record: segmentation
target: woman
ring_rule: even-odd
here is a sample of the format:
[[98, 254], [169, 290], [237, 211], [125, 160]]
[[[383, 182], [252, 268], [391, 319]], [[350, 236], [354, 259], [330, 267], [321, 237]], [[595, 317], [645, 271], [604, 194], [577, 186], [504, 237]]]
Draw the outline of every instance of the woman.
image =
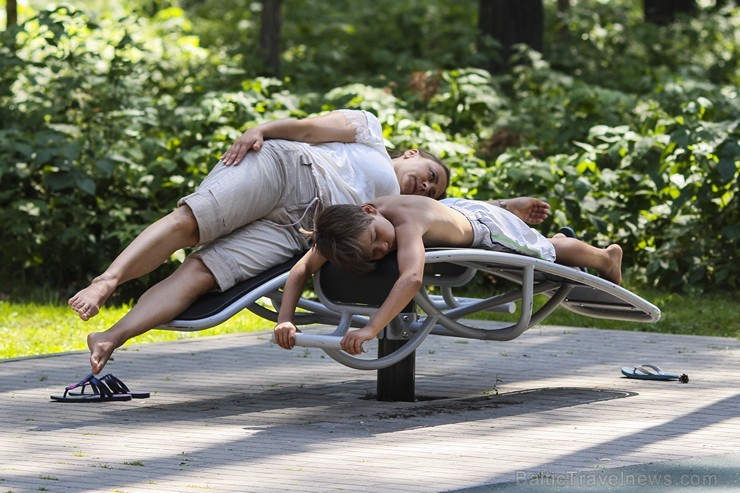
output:
[[[274, 121], [251, 128], [228, 150], [194, 193], [181, 199], [176, 210], [148, 227], [119, 255], [105, 272], [69, 300], [70, 305], [84, 321], [97, 314], [100, 307], [120, 284], [152, 271], [180, 248], [201, 245], [173, 274], [144, 293], [133, 308], [107, 331], [88, 334], [92, 371], [97, 374], [102, 370], [114, 350], [129, 339], [164, 324], [175, 317], [202, 295], [214, 289], [224, 290], [291, 258], [310, 247], [301, 229], [311, 229], [313, 216], [328, 205], [343, 203], [361, 204], [381, 195], [415, 194], [440, 199], [449, 183], [449, 170], [434, 156], [414, 148], [391, 160], [385, 150], [380, 123], [372, 114], [363, 111], [339, 110], [322, 116]], [[508, 202], [535, 220], [543, 215], [543, 202], [523, 198]]]

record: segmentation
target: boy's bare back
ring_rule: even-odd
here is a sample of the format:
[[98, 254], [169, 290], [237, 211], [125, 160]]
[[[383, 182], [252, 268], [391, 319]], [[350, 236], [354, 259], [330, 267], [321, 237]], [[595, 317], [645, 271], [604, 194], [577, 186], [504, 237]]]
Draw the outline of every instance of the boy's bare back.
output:
[[411, 227], [421, 234], [426, 247], [444, 246], [451, 247], [468, 247], [472, 244], [474, 237], [473, 229], [469, 221], [464, 215], [434, 199], [422, 196], [402, 195], [379, 197], [374, 202], [378, 210], [397, 230]]

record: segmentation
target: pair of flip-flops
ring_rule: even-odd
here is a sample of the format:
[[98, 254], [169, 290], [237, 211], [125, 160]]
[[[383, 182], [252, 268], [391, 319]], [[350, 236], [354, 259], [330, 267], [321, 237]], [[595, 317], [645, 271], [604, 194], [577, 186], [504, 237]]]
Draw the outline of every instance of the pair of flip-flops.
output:
[[[63, 396], [50, 396], [51, 399], [58, 402], [77, 403], [103, 402], [118, 401], [127, 401], [132, 399], [141, 399], [150, 397], [150, 393], [143, 391], [132, 391], [119, 379], [111, 374], [108, 374], [100, 378], [91, 373], [78, 383], [66, 387]], [[79, 392], [70, 392], [78, 388]]]
[[681, 374], [665, 373], [662, 369], [657, 366], [650, 364], [644, 364], [634, 367], [622, 367], [621, 372], [625, 377], [630, 378], [648, 380], [662, 380], [664, 381], [677, 380], [682, 383], [688, 383], [689, 379], [687, 374]]

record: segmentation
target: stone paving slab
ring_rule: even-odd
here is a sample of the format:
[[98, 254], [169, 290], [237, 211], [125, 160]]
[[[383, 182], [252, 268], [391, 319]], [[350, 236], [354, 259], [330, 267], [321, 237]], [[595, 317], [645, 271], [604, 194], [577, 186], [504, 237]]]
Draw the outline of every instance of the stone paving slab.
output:
[[[666, 461], [705, 458], [740, 452], [740, 342], [736, 339], [540, 326], [509, 342], [489, 342], [430, 336], [417, 353], [417, 403], [389, 403], [373, 401], [376, 373], [347, 369], [316, 349], [284, 351], [269, 343], [269, 332], [126, 346], [105, 369], [127, 382], [130, 388], [152, 391], [151, 399], [91, 404], [65, 404], [49, 401], [49, 395], [63, 393], [63, 387], [82, 378], [88, 368], [86, 351], [0, 362], [0, 491], [182, 492], [187, 491], [312, 491], [415, 492], [444, 491]], [[622, 379], [619, 367], [652, 362], [668, 371], [690, 375], [689, 384]]]

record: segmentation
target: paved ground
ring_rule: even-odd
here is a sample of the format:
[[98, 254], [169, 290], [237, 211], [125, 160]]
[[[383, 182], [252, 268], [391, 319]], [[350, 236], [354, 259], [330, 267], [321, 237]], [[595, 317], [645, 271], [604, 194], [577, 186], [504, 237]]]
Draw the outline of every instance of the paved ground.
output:
[[[158, 491], [362, 491], [393, 492], [545, 490], [549, 491], [634, 490], [634, 486], [740, 491], [740, 340], [541, 326], [510, 342], [498, 343], [432, 337], [423, 344], [417, 356], [417, 393], [423, 400], [413, 403], [374, 402], [375, 373], [347, 369], [315, 350], [282, 351], [270, 343], [268, 334], [226, 336], [126, 347], [107, 368], [135, 389], [151, 390], [151, 399], [117, 403], [59, 404], [48, 399], [86, 374], [86, 354], [78, 352], [48, 357], [0, 362], [0, 491]], [[691, 377], [690, 383], [640, 381], [622, 378], [619, 367], [648, 362]]]

